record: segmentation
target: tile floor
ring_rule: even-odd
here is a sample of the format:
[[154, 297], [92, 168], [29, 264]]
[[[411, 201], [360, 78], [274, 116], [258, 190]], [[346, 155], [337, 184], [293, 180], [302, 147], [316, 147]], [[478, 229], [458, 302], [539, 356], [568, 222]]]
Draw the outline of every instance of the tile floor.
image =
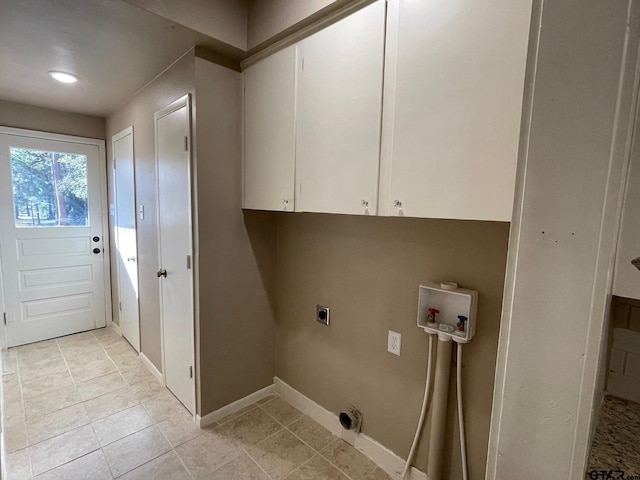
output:
[[204, 429], [198, 429], [186, 409], [152, 376], [126, 341], [109, 329], [101, 329], [3, 351], [3, 375], [4, 466], [9, 480], [31, 479], [98, 480], [115, 478], [149, 480], [246, 480], [315, 480], [319, 479], [388, 480], [389, 476], [366, 457], [276, 396], [266, 398]]
[[590, 472], [595, 471], [619, 471], [624, 472], [624, 478], [640, 478], [640, 450], [637, 445], [640, 437], [640, 404], [611, 396], [607, 396], [604, 401], [593, 441], [589, 459], [586, 478], [604, 478]]

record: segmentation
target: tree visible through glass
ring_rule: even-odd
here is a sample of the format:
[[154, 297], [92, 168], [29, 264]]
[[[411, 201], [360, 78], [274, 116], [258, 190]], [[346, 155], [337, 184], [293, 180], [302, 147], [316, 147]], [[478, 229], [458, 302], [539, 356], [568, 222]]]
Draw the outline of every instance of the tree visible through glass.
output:
[[16, 227], [40, 227], [89, 226], [87, 191], [87, 157], [83, 155], [18, 148], [10, 148], [15, 222]]

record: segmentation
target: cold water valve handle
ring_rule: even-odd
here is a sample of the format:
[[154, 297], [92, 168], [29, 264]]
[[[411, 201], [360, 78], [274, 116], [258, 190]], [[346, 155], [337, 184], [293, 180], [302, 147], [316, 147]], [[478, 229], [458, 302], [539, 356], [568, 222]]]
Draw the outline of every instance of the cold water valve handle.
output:
[[458, 331], [463, 332], [465, 331], [466, 327], [466, 323], [468, 319], [466, 316], [460, 315], [458, 317], [458, 322], [456, 326], [457, 326]]

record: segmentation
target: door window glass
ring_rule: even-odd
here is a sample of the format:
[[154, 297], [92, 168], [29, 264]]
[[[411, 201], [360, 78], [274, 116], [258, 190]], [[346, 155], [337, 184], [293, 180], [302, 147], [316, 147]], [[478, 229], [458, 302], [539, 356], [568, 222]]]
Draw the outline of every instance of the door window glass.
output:
[[89, 226], [87, 192], [87, 157], [83, 155], [19, 148], [10, 148], [13, 194], [14, 219], [16, 227], [52, 227]]

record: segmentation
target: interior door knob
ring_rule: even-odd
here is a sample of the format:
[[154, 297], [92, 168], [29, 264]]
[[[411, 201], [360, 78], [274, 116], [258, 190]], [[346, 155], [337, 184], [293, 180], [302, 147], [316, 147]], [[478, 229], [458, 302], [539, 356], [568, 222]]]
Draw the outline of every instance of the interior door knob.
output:
[[159, 271], [158, 269], [157, 276], [158, 278], [163, 277], [161, 276], [166, 277], [167, 275], [167, 271], [164, 269], [160, 269]]
[[128, 257], [127, 260], [127, 262], [135, 262], [135, 257]]

